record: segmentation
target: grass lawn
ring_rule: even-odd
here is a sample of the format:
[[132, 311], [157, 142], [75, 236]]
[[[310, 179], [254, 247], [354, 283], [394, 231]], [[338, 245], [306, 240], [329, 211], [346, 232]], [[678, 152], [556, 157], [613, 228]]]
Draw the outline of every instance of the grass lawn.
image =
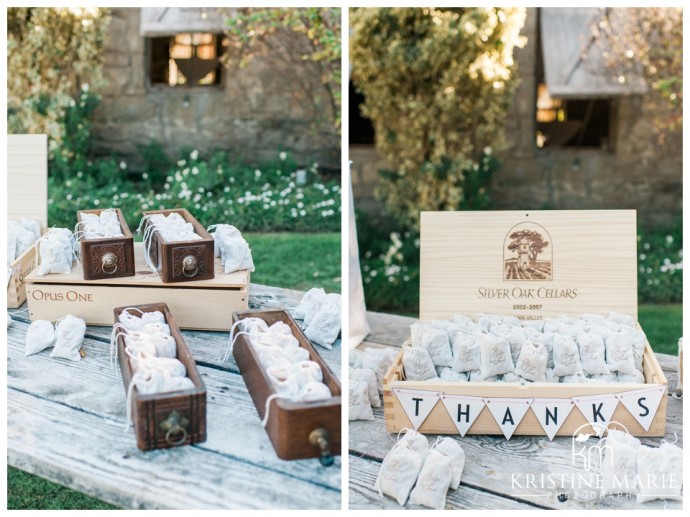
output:
[[251, 249], [256, 270], [251, 276], [251, 282], [262, 284], [305, 291], [313, 287], [322, 287], [328, 292], [341, 292], [341, 262], [340, 235], [335, 233], [307, 234], [272, 233], [248, 233], [243, 234]]
[[678, 339], [683, 335], [682, 320], [682, 304], [659, 304], [657, 305], [640, 305], [638, 311], [638, 316], [639, 322], [646, 334], [649, 342], [655, 352], [677, 355], [677, 347]]
[[7, 492], [7, 509], [91, 509], [98, 510], [117, 509], [114, 506], [70, 489], [66, 488], [12, 467], [8, 467]]
[[[256, 270], [251, 277], [252, 282], [269, 285], [300, 290], [307, 290], [312, 287], [322, 287], [329, 292], [340, 292], [342, 283], [340, 274], [341, 266], [340, 235], [336, 233], [314, 234], [292, 233], [248, 233], [243, 235], [251, 247]], [[111, 505], [14, 468], [8, 466], [8, 509], [112, 509]]]

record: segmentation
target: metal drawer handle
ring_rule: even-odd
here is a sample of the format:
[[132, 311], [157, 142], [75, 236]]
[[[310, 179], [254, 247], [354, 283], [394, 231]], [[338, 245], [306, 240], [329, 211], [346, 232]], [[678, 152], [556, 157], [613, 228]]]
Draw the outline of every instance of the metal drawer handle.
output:
[[329, 434], [327, 430], [323, 428], [319, 428], [312, 431], [309, 435], [309, 443], [314, 446], [319, 448], [320, 452], [319, 461], [324, 466], [331, 466], [334, 462], [334, 456], [330, 453]]
[[[177, 426], [166, 432], [165, 439], [167, 443], [174, 446], [183, 444], [187, 438], [187, 430], [179, 426]], [[179, 436], [179, 438], [175, 439], [176, 436]]]
[[191, 255], [183, 257], [182, 264], [182, 271], [183, 275], [190, 278], [195, 276], [198, 271], [198, 262], [196, 257]]
[[160, 425], [161, 428], [166, 431], [165, 437], [166, 443], [173, 446], [184, 444], [188, 437], [188, 433], [186, 428], [189, 422], [187, 418], [181, 417], [177, 411], [172, 411], [168, 417]]
[[117, 262], [117, 257], [114, 253], [110, 252], [102, 255], [102, 269], [105, 274], [113, 274], [117, 271], [118, 267]]

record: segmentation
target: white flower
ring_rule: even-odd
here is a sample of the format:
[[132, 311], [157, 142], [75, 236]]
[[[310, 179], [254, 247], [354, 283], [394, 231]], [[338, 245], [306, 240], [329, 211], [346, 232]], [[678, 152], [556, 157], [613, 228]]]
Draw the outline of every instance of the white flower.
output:
[[121, 170], [125, 170], [127, 167], [126, 163], [123, 161], [122, 160], [119, 164], [119, 166]]
[[255, 172], [255, 176], [256, 178], [260, 178], [262, 173], [261, 172], [259, 169], [257, 169], [253, 172]]
[[667, 235], [666, 237], [666, 241], [668, 244], [672, 244], [674, 240], [672, 236], [671, 235]]
[[100, 201], [97, 199], [96, 198], [93, 202], [93, 204], [97, 206], [98, 205], [100, 204]]
[[197, 160], [199, 154], [198, 150], [194, 149], [190, 154], [190, 158], [193, 160]]
[[81, 85], [81, 88], [83, 92], [88, 92], [90, 88], [90, 85], [87, 83], [85, 83]]
[[142, 176], [143, 179], [148, 179], [149, 176], [148, 173], [143, 173]]
[[287, 157], [287, 153], [285, 152], [280, 152], [279, 155], [279, 157], [281, 161], [285, 161]]

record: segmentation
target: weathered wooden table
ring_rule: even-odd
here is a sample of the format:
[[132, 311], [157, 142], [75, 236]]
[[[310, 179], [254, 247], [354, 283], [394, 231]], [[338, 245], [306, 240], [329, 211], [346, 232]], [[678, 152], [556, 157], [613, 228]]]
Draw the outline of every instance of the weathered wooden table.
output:
[[[461, 485], [457, 490], [448, 490], [446, 509], [646, 509], [682, 509], [682, 502], [658, 500], [638, 505], [634, 497], [618, 496], [599, 499], [599, 489], [588, 490], [578, 476], [588, 474], [572, 464], [572, 439], [558, 436], [550, 443], [546, 437], [515, 436], [508, 441], [502, 436], [466, 436], [454, 435], [465, 451], [466, 459]], [[383, 459], [393, 446], [396, 437], [387, 433], [382, 407], [374, 410], [375, 421], [350, 421], [349, 432], [349, 507], [353, 509], [373, 508], [386, 509], [402, 508], [394, 500], [385, 496], [381, 498], [373, 488]], [[376, 313], [367, 313], [372, 332], [358, 348], [375, 347], [399, 347], [409, 336], [409, 326], [415, 319]], [[669, 396], [667, 411], [666, 441], [675, 442], [682, 448], [682, 401]], [[662, 354], [656, 354], [669, 382], [669, 388], [672, 392], [677, 380], [676, 357]], [[642, 444], [659, 446], [660, 438], [642, 438]], [[549, 488], [549, 478], [542, 484], [542, 475], [551, 474], [555, 487]], [[574, 475], [576, 489], [563, 488], [563, 484], [570, 486]], [[408, 504], [405, 508], [414, 509], [423, 508]], [[533, 479], [531, 486], [527, 479]]]
[[[137, 449], [133, 429], [126, 430], [125, 394], [120, 373], [109, 364], [110, 327], [88, 327], [84, 347], [87, 356], [78, 363], [48, 357], [51, 349], [29, 357], [24, 356], [25, 337], [29, 322], [27, 313], [10, 311], [16, 321], [8, 330], [7, 403], [8, 464], [121, 507], [138, 509], [237, 508], [293, 508], [338, 509], [341, 504], [341, 460], [338, 455], [333, 466], [322, 467], [318, 459], [283, 461], [276, 456], [234, 360], [221, 361], [229, 336], [227, 332], [183, 331], [207, 388], [207, 441], [196, 445], [146, 452]], [[249, 308], [288, 308], [296, 306], [303, 293], [251, 284]], [[340, 378], [341, 348], [339, 340], [331, 351], [317, 346], [319, 353]]]

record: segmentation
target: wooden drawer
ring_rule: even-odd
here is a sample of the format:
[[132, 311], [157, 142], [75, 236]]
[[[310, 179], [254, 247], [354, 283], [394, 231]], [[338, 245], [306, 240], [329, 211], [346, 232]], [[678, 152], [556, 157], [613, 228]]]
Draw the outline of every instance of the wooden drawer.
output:
[[[144, 312], [162, 312], [177, 344], [177, 357], [185, 366], [188, 376], [194, 384], [195, 388], [165, 393], [142, 395], [134, 387], [132, 396], [131, 407], [138, 449], [149, 450], [174, 447], [202, 442], [206, 440], [206, 388], [197, 369], [193, 358], [166, 303], [153, 303], [144, 305], [132, 306]], [[121, 333], [117, 339], [118, 358], [126, 395], [133, 373], [129, 360], [124, 350], [124, 338]], [[119, 316], [126, 307], [114, 308], [115, 322], [119, 322]]]
[[[83, 278], [87, 280], [97, 280], [111, 278], [130, 277], [135, 275], [135, 264], [132, 234], [120, 209], [115, 208], [121, 227], [123, 237], [84, 239], [80, 241]], [[99, 215], [104, 210], [84, 210], [77, 213], [79, 224], [83, 219], [82, 214], [90, 214]]]
[[[185, 209], [172, 209], [170, 210], [144, 211], [142, 215], [162, 214], [166, 216], [172, 213], [178, 213], [189, 223], [193, 225], [195, 233], [201, 236], [200, 240], [170, 242], [163, 241], [158, 231], [154, 231], [151, 237], [152, 241], [150, 247], [150, 257], [164, 283], [184, 282], [194, 280], [206, 280], [214, 278], [214, 239], [199, 222]], [[149, 223], [144, 226], [144, 232]]]
[[[269, 416], [266, 427], [266, 431], [279, 458], [289, 460], [319, 457], [324, 465], [331, 464], [333, 456], [340, 455], [341, 447], [341, 384], [288, 313], [282, 310], [255, 310], [233, 313], [233, 322], [249, 317], [262, 318], [269, 326], [280, 320], [289, 325], [301, 346], [309, 351], [311, 360], [319, 364], [323, 373], [323, 381], [329, 388], [333, 396], [328, 400], [308, 403], [274, 399], [270, 402]], [[233, 355], [261, 419], [265, 417], [267, 397], [275, 393], [269, 378], [245, 335], [239, 335], [233, 348]]]

